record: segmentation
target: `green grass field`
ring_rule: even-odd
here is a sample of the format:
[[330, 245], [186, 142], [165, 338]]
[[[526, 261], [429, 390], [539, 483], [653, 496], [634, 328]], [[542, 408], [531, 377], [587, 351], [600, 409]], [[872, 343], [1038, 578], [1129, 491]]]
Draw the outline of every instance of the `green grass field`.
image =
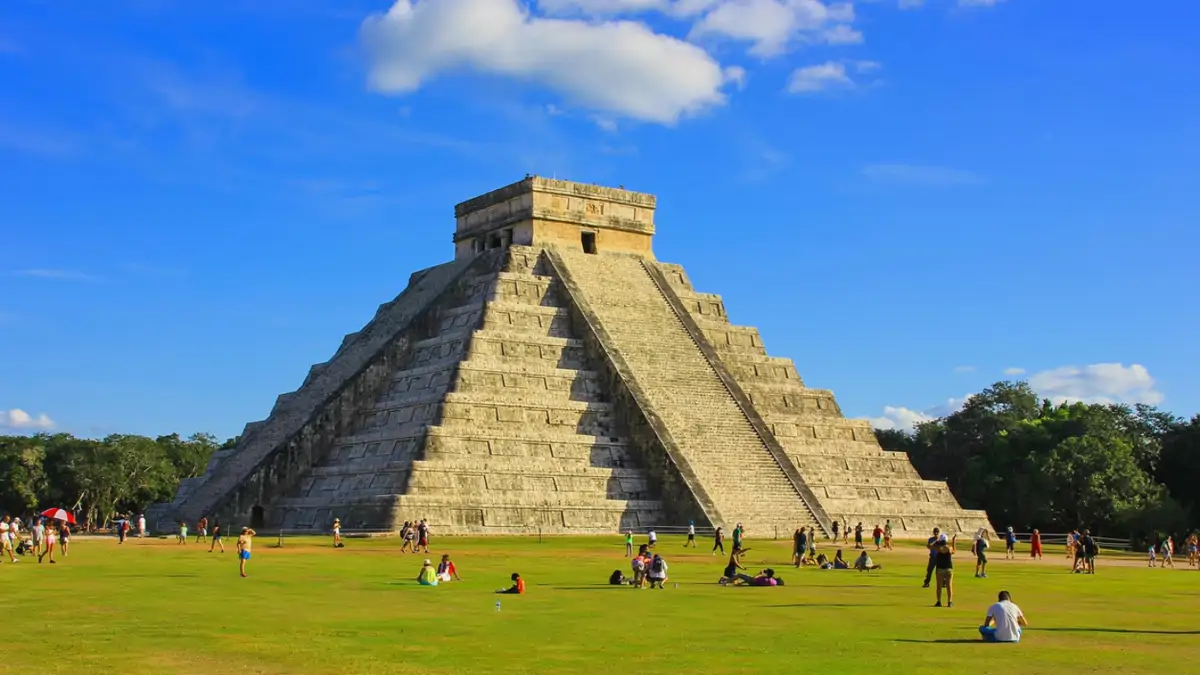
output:
[[[1097, 576], [1071, 575], [1060, 550], [1041, 562], [1007, 562], [995, 551], [988, 580], [973, 579], [967, 553], [957, 555], [956, 608], [934, 608], [932, 591], [919, 588], [925, 560], [917, 548], [873, 555], [886, 569], [873, 573], [789, 568], [790, 542], [749, 541], [751, 572], [770, 563], [788, 582], [779, 588], [725, 588], [715, 584], [725, 560], [710, 556], [703, 541], [697, 551], [681, 549], [682, 537], [663, 537], [658, 548], [671, 563], [668, 587], [663, 592], [606, 586], [610, 571], [629, 568], [620, 539], [434, 539], [434, 554], [452, 552], [465, 581], [427, 589], [412, 582], [424, 556], [398, 555], [398, 540], [349, 540], [345, 549], [334, 550], [325, 539], [288, 540], [281, 550], [270, 537], [258, 537], [248, 579], [239, 578], [231, 540], [222, 556], [197, 543], [180, 546], [168, 540], [76, 539], [70, 557], [51, 567], [27, 556], [19, 565], [0, 563], [0, 584], [5, 597], [4, 643], [18, 646], [0, 670], [28, 662], [29, 672], [163, 674], [260, 673], [581, 673], [631, 671], [651, 673], [921, 673], [966, 668], [973, 673], [1063, 673], [1078, 670], [1107, 673], [1195, 672], [1200, 643], [1197, 615], [1200, 573], [1179, 562], [1181, 570], [1148, 570], [1140, 560], [1101, 559]], [[1000, 589], [1010, 590], [1033, 624], [1019, 646], [977, 643], [976, 626]], [[515, 570], [529, 583], [527, 596], [495, 596]]]

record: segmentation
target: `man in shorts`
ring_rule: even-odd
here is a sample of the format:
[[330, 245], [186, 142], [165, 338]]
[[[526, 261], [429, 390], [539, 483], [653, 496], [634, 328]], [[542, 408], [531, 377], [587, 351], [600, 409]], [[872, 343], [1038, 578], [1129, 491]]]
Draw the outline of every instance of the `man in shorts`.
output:
[[247, 561], [251, 558], [252, 538], [257, 534], [254, 530], [248, 527], [243, 527], [242, 532], [237, 541], [240, 574], [243, 578], [247, 576], [245, 569]]
[[209, 552], [213, 552], [214, 548], [219, 546], [222, 553], [225, 552], [222, 539], [222, 527], [219, 518], [216, 518], [213, 523], [211, 541]]
[[6, 552], [13, 563], [19, 562], [19, 558], [16, 558], [14, 550], [16, 542], [16, 536], [13, 530], [11, 517], [6, 514], [0, 522], [0, 555]]
[[687, 540], [685, 543], [684, 547], [696, 548], [695, 535], [695, 530], [694, 521], [689, 521]]

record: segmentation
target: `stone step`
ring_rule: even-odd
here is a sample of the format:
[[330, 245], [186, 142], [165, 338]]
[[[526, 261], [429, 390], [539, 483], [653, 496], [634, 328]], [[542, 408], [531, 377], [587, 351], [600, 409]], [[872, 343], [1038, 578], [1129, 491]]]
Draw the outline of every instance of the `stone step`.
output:
[[642, 499], [652, 496], [648, 481], [643, 472], [631, 472], [623, 476], [552, 473], [530, 469], [503, 471], [498, 470], [458, 469], [440, 466], [440, 463], [419, 462], [414, 465], [405, 495], [417, 495], [429, 493], [444, 494], [449, 491], [471, 495], [472, 502], [478, 494], [499, 492], [512, 499], [588, 499], [600, 497], [607, 499]]
[[580, 476], [594, 478], [646, 478], [645, 469], [633, 467], [609, 467], [592, 465], [586, 458], [572, 457], [469, 456], [436, 454], [414, 462], [412, 466], [419, 469], [473, 473], [521, 474], [557, 476]]
[[463, 495], [435, 493], [394, 495], [390, 496], [396, 503], [407, 506], [423, 505], [430, 506], [442, 506], [462, 508], [544, 508], [563, 507], [581, 508], [662, 510], [661, 500], [633, 499], [609, 499], [601, 496], [572, 493], [527, 496], [519, 493], [509, 494], [501, 492], [486, 491], [478, 494]]

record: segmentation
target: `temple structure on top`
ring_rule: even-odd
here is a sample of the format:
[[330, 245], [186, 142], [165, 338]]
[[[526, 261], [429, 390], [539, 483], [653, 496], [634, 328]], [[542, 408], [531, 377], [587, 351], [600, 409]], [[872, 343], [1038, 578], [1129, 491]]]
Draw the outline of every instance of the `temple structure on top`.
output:
[[731, 526], [739, 521], [759, 536], [785, 536], [801, 525], [829, 532], [834, 521], [871, 528], [890, 520], [897, 536], [923, 536], [935, 525], [954, 532], [989, 527], [984, 512], [962, 509], [944, 482], [922, 480], [904, 454], [882, 451], [868, 422], [844, 418], [831, 391], [806, 387], [791, 360], [769, 355], [756, 328], [730, 324], [721, 297], [694, 289], [682, 267], [654, 260], [654, 195], [538, 177], [529, 177], [455, 206], [454, 261], [414, 273], [405, 291], [381, 307], [362, 330], [347, 335], [329, 361], [312, 366], [299, 389], [279, 396], [268, 419], [248, 424], [237, 447], [215, 455], [203, 476], [185, 481], [173, 502], [154, 506], [147, 514], [152, 526], [168, 530], [172, 523], [206, 516], [292, 530], [325, 530], [337, 516], [346, 528], [393, 529], [403, 520], [427, 519], [439, 533], [605, 532], [686, 523]]

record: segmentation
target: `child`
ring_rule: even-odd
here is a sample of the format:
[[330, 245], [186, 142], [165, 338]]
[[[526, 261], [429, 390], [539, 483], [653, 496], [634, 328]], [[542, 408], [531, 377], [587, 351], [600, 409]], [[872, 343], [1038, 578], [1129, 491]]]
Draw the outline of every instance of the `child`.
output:
[[186, 522], [181, 521], [179, 525], [178, 544], [187, 544], [188, 528]]
[[332, 528], [333, 534], [333, 544], [335, 548], [343, 547], [340, 534], [341, 528], [340, 518], [335, 518]]
[[499, 594], [524, 594], [525, 590], [525, 583], [518, 573], [513, 572], [511, 578], [513, 584], [510, 588], [496, 591]]
[[1153, 568], [1155, 564], [1156, 560], [1156, 554], [1157, 546], [1155, 543], [1151, 543], [1148, 547], [1148, 567]]

